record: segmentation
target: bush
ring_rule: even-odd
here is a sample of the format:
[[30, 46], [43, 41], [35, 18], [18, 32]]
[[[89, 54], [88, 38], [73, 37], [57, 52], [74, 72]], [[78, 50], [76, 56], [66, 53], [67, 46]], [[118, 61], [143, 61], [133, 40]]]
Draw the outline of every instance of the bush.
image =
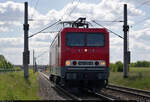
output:
[[12, 69], [14, 67], [11, 63], [7, 61], [3, 55], [0, 55], [0, 68], [5, 69]]
[[120, 61], [118, 61], [115, 63], [117, 68], [117, 72], [123, 72], [123, 63]]
[[150, 67], [150, 62], [148, 61], [138, 61], [134, 63], [131, 63], [131, 67]]
[[[113, 64], [112, 62], [110, 65], [110, 70], [113, 72], [123, 72], [123, 63], [121, 61], [117, 61], [117, 62]], [[136, 61], [138, 62], [131, 63], [130, 66], [131, 67], [150, 67], [150, 62], [148, 61]]]
[[111, 63], [110, 66], [110, 71], [115, 72], [123, 72], [123, 63], [121, 61], [117, 61], [115, 64]]
[[17, 70], [21, 70], [21, 68], [20, 67], [16, 67], [13, 69]]
[[110, 66], [110, 71], [115, 72], [117, 72], [117, 68], [115, 64], [111, 63]]

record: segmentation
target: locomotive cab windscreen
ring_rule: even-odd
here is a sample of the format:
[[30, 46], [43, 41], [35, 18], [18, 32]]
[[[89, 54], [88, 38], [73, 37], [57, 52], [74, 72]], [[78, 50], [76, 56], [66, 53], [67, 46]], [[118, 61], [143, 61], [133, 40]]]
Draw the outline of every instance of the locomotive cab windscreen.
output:
[[101, 47], [105, 46], [105, 37], [104, 33], [84, 33], [72, 32], [68, 32], [66, 36], [66, 45], [69, 46], [75, 47], [76, 46], [80, 46], [85, 47], [83, 46], [92, 47]]

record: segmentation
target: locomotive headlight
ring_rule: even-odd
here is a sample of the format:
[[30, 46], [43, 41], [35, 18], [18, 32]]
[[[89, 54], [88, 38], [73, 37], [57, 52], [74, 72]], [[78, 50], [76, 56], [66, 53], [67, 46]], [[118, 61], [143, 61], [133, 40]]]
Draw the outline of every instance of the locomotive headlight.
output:
[[65, 64], [67, 65], [65, 66], [70, 66], [71, 63], [68, 59]]
[[100, 61], [100, 66], [106, 66], [106, 64], [104, 60]]

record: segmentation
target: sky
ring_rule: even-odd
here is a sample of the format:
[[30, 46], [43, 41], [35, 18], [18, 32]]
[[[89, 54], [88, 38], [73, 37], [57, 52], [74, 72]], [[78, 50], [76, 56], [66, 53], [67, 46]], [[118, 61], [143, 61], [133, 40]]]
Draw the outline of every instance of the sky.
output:
[[[127, 3], [128, 13], [129, 37], [129, 49], [131, 52], [131, 62], [135, 62], [139, 60], [145, 60], [150, 61], [150, 48], [149, 44], [150, 38], [150, 12], [149, 14], [150, 6], [150, 0], [0, 0], [0, 54], [4, 55], [8, 61], [16, 65], [17, 64], [21, 65], [23, 61], [22, 59], [22, 55], [24, 48], [24, 33], [23, 29], [24, 17], [24, 2], [28, 2], [29, 8], [29, 36], [52, 24], [59, 20], [63, 21], [68, 20], [75, 20], [81, 17], [86, 17], [87, 21], [89, 21], [93, 26], [97, 28], [102, 28], [93, 22], [93, 20], [123, 37], [123, 22], [110, 22], [113, 21], [123, 21], [123, 5]], [[46, 30], [42, 33], [40, 33], [30, 38], [29, 39], [30, 60], [30, 64], [32, 64], [33, 49], [35, 51], [35, 55], [37, 58], [37, 64], [49, 64], [49, 46], [53, 39], [56, 33], [50, 33], [52, 31], [58, 31], [62, 28], [58, 25], [56, 25]], [[123, 39], [122, 39], [110, 32], [110, 62], [123, 61]], [[43, 33], [48, 31], [49, 33]]]

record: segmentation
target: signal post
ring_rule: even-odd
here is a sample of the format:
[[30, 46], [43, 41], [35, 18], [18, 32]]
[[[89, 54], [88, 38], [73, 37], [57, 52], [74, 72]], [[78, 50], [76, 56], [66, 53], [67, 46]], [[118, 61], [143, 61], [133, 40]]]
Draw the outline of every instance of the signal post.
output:
[[127, 23], [127, 4], [124, 4], [124, 23], [123, 27], [124, 35], [124, 60], [123, 73], [123, 77], [126, 78], [128, 77], [128, 72], [129, 66], [128, 66], [130, 62], [130, 52], [127, 50], [129, 50], [128, 45], [128, 35], [129, 27]]
[[30, 56], [29, 52], [30, 53], [28, 49], [28, 32], [29, 28], [28, 19], [28, 4], [29, 3], [25, 2], [25, 7], [24, 20], [24, 26], [23, 24], [24, 32], [24, 46], [23, 59], [24, 75], [25, 79], [28, 79], [29, 75], [28, 68], [29, 70], [29, 65], [28, 67], [29, 61], [29, 54]]

